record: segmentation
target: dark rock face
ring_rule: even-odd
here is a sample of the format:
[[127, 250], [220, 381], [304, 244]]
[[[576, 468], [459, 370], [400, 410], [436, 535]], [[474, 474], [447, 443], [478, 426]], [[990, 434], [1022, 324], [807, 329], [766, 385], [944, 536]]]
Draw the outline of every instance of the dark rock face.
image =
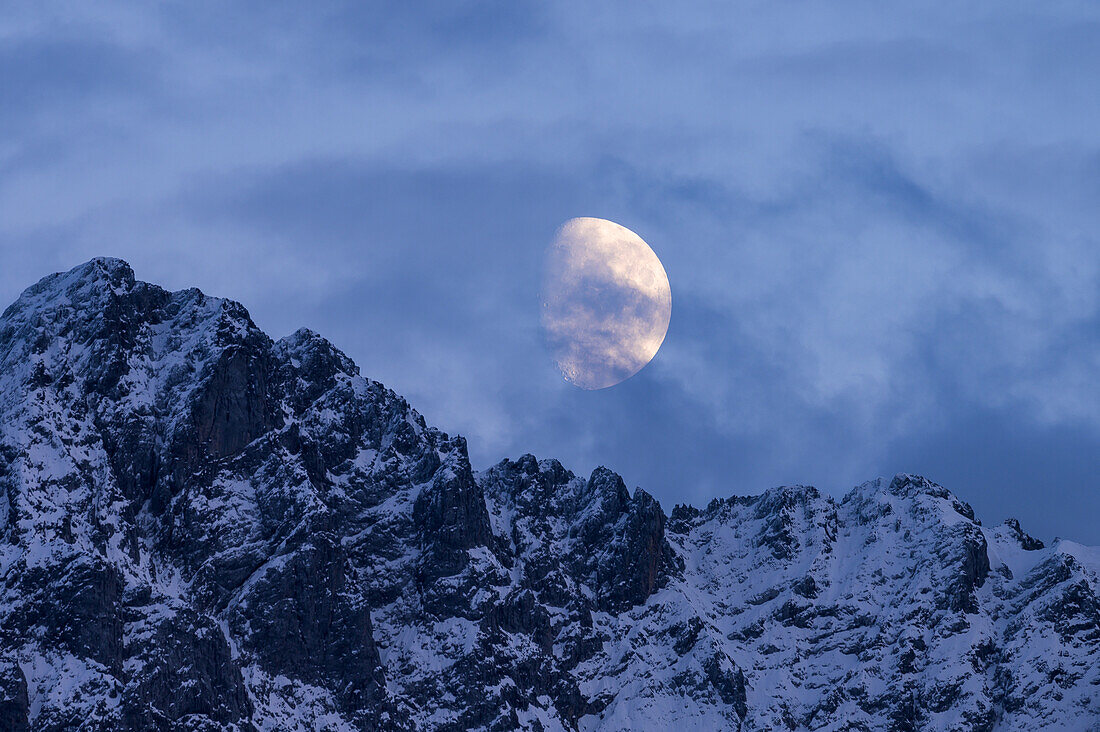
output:
[[53, 566], [52, 571], [32, 570], [26, 574], [26, 583], [44, 590], [29, 596], [34, 603], [26, 606], [28, 613], [22, 622], [39, 627], [47, 641], [75, 655], [90, 658], [116, 673], [121, 669], [123, 637], [121, 610], [121, 579], [117, 570], [96, 557], [90, 557], [91, 561], [75, 558], [70, 562]]
[[280, 558], [278, 566], [267, 570], [251, 585], [244, 601], [233, 606], [229, 621], [230, 627], [266, 670], [334, 691], [342, 709], [349, 712], [376, 705], [380, 700], [384, 678], [373, 636], [370, 614], [361, 594], [349, 582], [346, 559], [335, 537], [324, 533], [316, 533], [297, 550]]
[[574, 519], [568, 535], [577, 538], [584, 549], [576, 558], [596, 589], [596, 607], [607, 612], [621, 612], [645, 601], [676, 566], [676, 561], [664, 537], [665, 516], [656, 500], [639, 488], [631, 498], [620, 476], [603, 467], [595, 469], [585, 487], [581, 498], [589, 504]]
[[419, 493], [413, 506], [413, 520], [425, 542], [427, 550], [427, 561], [422, 563], [422, 578], [426, 581], [456, 574], [466, 567], [468, 562], [468, 549], [490, 545], [491, 534], [486, 506], [468, 463], [465, 445], [460, 444], [459, 471], [440, 471], [426, 488]]
[[398, 395], [360, 376], [354, 363], [321, 337], [305, 329], [276, 342], [259, 332], [242, 306], [191, 290], [173, 293], [136, 280], [125, 262], [101, 259], [39, 282], [0, 316], [0, 730], [511, 729], [1086, 729], [1100, 718], [1100, 561], [1096, 550], [1065, 542], [1046, 548], [1014, 522], [986, 530], [967, 504], [925, 478], [905, 475], [864, 484], [840, 501], [798, 485], [664, 513], [654, 498], [601, 467], [585, 478], [529, 455], [474, 473], [463, 440], [434, 430]]
[[[183, 444], [189, 448], [186, 455], [188, 462], [215, 460], [239, 453], [246, 445], [275, 427], [277, 423], [274, 401], [271, 397], [267, 382], [272, 366], [267, 363], [269, 345], [263, 337], [251, 334], [243, 343], [225, 349], [213, 363], [202, 390], [196, 397], [191, 409], [193, 434], [186, 435]], [[238, 317], [247, 318], [247, 313], [238, 313]]]
[[9, 732], [29, 732], [30, 728], [29, 715], [29, 703], [26, 678], [18, 665], [10, 661], [1, 661], [0, 666], [0, 729]]
[[219, 728], [250, 719], [253, 710], [239, 667], [234, 663], [229, 645], [219, 626], [210, 618], [180, 605], [165, 613], [165, 604], [155, 601], [148, 588], [140, 588], [127, 607], [127, 623], [131, 629], [126, 653], [130, 664], [141, 672], [130, 672], [122, 695], [120, 727], [133, 730], [172, 729], [185, 725], [185, 720], [205, 720]]

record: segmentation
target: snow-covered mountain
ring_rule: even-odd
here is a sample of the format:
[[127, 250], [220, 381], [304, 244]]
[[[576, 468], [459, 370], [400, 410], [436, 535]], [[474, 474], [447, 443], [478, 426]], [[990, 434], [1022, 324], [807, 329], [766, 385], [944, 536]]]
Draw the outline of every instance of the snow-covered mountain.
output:
[[953, 493], [919, 476], [903, 475], [859, 485], [840, 501], [801, 485], [664, 512], [653, 498], [602, 467], [586, 478], [529, 455], [474, 473], [462, 438], [431, 429], [403, 398], [367, 378], [334, 346], [307, 330], [274, 342], [256, 328], [241, 305], [190, 290], [173, 293], [136, 280], [124, 261], [99, 259], [31, 286], [0, 319], [0, 729], [395, 730], [843, 729], [1100, 730], [1100, 551], [1063, 540], [1046, 548], [1013, 522], [987, 529]]

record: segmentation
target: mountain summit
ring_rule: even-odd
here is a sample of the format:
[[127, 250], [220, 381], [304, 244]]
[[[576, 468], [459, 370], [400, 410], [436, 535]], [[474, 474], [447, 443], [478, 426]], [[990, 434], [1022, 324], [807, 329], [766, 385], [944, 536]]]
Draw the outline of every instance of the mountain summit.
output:
[[30, 287], [0, 318], [0, 727], [4, 730], [625, 730], [629, 729], [1028, 730], [1100, 729], [1100, 551], [1062, 540], [1047, 548], [1014, 522], [984, 528], [966, 503], [922, 476], [900, 475], [863, 484], [839, 500], [800, 485], [664, 512], [657, 501], [604, 467], [579, 478], [556, 461], [525, 456], [474, 472], [463, 439], [429, 427], [401, 396], [362, 376], [350, 358], [309, 330], [273, 342], [236, 302], [145, 284], [120, 260], [98, 259]]

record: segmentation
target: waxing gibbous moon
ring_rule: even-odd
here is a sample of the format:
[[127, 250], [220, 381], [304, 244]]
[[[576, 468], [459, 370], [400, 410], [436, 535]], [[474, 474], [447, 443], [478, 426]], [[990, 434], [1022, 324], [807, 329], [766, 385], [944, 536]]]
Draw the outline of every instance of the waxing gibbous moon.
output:
[[581, 389], [594, 390], [613, 386], [634, 375], [652, 360], [663, 342], [671, 318], [671, 291], [666, 273], [656, 254], [636, 233], [614, 222], [597, 218], [572, 218], [560, 227], [547, 251], [541, 294], [542, 324], [547, 343], [564, 378]]

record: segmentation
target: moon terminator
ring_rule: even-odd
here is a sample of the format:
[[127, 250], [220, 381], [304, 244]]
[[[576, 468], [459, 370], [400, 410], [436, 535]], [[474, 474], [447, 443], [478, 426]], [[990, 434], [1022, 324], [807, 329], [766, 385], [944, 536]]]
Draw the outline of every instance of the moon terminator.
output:
[[663, 342], [671, 318], [671, 290], [665, 270], [654, 251], [633, 231], [605, 219], [581, 217], [568, 220], [560, 227], [547, 251], [541, 295], [542, 324], [548, 345], [564, 378], [582, 389], [595, 390], [615, 385], [634, 375], [652, 360]]

